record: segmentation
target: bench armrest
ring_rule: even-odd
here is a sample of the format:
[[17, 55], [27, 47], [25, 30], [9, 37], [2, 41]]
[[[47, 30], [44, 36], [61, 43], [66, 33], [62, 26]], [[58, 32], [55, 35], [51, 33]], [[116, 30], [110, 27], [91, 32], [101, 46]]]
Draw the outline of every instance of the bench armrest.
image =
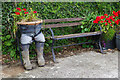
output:
[[52, 29], [50, 28], [49, 27], [50, 32], [51, 30], [52, 38], [54, 38], [54, 33]]
[[102, 31], [102, 26], [101, 28], [100, 24], [98, 24], [100, 28], [100, 31]]

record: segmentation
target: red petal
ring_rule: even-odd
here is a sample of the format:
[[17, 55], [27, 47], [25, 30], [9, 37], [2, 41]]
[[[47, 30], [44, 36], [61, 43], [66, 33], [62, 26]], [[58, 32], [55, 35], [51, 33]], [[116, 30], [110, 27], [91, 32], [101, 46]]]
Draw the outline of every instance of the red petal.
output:
[[100, 22], [103, 23], [103, 21]]
[[108, 14], [104, 14], [104, 16], [108, 16]]
[[107, 25], [107, 23], [104, 24]]
[[112, 24], [109, 25], [112, 26]]
[[34, 11], [34, 13], [37, 13], [37, 11]]
[[20, 15], [20, 13], [18, 12], [14, 12], [17, 14], [15, 15]]
[[113, 11], [113, 15], [115, 12], [116, 11]]
[[20, 7], [16, 8], [18, 10], [21, 8], [18, 8]]
[[26, 11], [25, 7], [23, 10]]
[[101, 19], [104, 19], [106, 17], [102, 16], [101, 15]]
[[111, 23], [111, 21], [108, 21], [108, 23]]
[[120, 14], [120, 9], [118, 12], [119, 16]]

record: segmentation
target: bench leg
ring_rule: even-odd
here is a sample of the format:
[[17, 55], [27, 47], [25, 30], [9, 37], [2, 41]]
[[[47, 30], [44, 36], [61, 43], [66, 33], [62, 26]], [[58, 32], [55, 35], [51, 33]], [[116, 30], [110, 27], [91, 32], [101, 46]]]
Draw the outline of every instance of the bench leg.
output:
[[56, 62], [54, 51], [54, 40], [52, 41], [52, 45], [51, 49], [52, 49], [53, 61]]
[[20, 49], [19, 50], [20, 56], [21, 64], [23, 65], [22, 55]]
[[99, 45], [101, 53], [104, 54], [101, 44], [101, 37], [100, 35], [99, 41]]
[[102, 46], [101, 47], [101, 42], [99, 40], [99, 45], [101, 53], [103, 53]]
[[16, 50], [17, 52], [17, 46], [19, 50], [19, 51], [21, 64], [23, 65], [22, 55], [21, 52], [19, 43], [19, 39], [17, 37], [16, 43], [17, 41]]

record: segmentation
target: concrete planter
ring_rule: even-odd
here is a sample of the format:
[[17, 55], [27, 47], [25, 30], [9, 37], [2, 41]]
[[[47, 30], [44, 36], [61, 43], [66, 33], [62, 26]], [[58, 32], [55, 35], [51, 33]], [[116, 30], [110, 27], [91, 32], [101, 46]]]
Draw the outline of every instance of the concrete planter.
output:
[[120, 34], [116, 34], [116, 46], [119, 51], [120, 49]]
[[104, 50], [111, 49], [115, 49], [116, 48], [115, 37], [111, 40], [107, 40], [109, 41], [105, 42], [105, 47], [103, 47]]

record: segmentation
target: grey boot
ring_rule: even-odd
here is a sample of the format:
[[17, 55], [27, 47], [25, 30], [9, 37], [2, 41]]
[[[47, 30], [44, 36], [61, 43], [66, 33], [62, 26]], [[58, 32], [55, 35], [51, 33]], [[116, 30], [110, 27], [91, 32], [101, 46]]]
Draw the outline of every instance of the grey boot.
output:
[[39, 67], [43, 67], [45, 64], [45, 60], [43, 56], [44, 43], [36, 42], [36, 48], [38, 61], [38, 65]]
[[27, 70], [31, 70], [32, 68], [32, 64], [30, 63], [29, 56], [29, 45], [22, 45], [22, 50], [23, 62], [24, 68]]

